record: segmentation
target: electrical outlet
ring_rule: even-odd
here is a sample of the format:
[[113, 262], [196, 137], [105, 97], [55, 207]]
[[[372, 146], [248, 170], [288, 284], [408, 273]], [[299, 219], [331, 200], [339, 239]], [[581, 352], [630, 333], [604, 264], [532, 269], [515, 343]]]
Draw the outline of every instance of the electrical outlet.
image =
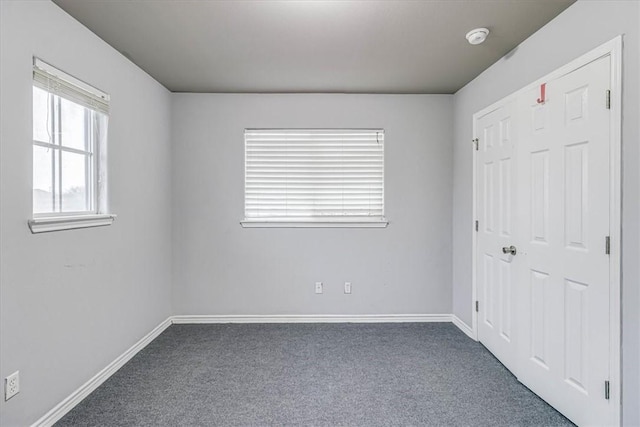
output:
[[5, 378], [5, 402], [14, 396], [19, 393], [19, 371], [17, 371]]
[[347, 294], [351, 294], [351, 282], [345, 282], [344, 285], [344, 293]]
[[315, 282], [315, 293], [318, 294], [322, 294], [323, 292], [323, 286], [322, 282]]

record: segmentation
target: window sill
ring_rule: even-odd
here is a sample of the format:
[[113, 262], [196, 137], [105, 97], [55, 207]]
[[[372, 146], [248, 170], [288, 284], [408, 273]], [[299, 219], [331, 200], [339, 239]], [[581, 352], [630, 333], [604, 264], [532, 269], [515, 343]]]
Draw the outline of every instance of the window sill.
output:
[[37, 218], [29, 220], [28, 223], [30, 229], [33, 234], [56, 231], [84, 228], [104, 226], [111, 225], [116, 218], [116, 215], [110, 214], [93, 214], [89, 215], [68, 216], [54, 217], [49, 217]]
[[389, 222], [385, 220], [340, 220], [326, 221], [310, 220], [306, 221], [302, 220], [272, 220], [268, 221], [262, 220], [245, 220], [240, 222], [243, 228], [386, 228]]

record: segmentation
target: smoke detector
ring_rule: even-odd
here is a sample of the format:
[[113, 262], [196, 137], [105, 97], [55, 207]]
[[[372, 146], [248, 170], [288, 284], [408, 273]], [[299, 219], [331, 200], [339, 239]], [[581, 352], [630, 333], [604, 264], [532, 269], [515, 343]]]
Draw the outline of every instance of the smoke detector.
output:
[[483, 43], [490, 31], [486, 28], [478, 28], [472, 30], [467, 33], [466, 38], [471, 45], [477, 45]]

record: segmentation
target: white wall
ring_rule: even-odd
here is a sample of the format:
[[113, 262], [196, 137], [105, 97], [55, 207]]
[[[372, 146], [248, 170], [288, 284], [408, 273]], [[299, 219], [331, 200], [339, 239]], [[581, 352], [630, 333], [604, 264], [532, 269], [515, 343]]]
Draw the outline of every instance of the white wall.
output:
[[[452, 97], [444, 95], [234, 95], [174, 94], [172, 129], [174, 172], [174, 285], [173, 298], [175, 314], [364, 314], [451, 313], [451, 171]], [[243, 229], [239, 223], [243, 216], [244, 154], [243, 129], [262, 128], [385, 128], [385, 210], [390, 223], [387, 229]], [[315, 281], [325, 282], [325, 294], [315, 296], [313, 286]], [[353, 294], [343, 295], [344, 281], [353, 282]]]
[[[0, 226], [1, 237], [0, 310], [0, 379], [20, 369], [21, 392], [9, 401], [0, 400], [0, 426], [25, 426], [35, 421], [170, 315], [171, 250], [170, 233], [170, 94], [165, 89], [52, 3], [47, 1], [27, 2], [0, 1], [0, 90], [1, 94], [0, 151]], [[26, 225], [31, 213], [32, 157], [32, 122], [31, 103], [33, 54], [112, 94], [112, 112], [109, 130], [109, 197], [111, 206], [118, 219], [112, 226], [32, 235]]]
[[640, 330], [640, 235], [639, 224], [640, 210], [638, 194], [640, 189], [639, 108], [639, 28], [640, 22], [639, 1], [584, 1], [577, 2], [466, 86], [455, 94], [455, 109], [453, 199], [453, 313], [471, 325], [471, 281], [472, 237], [470, 232], [472, 221], [472, 114], [620, 34], [624, 34], [623, 73], [623, 198], [623, 383], [624, 424], [629, 425], [640, 425], [640, 413], [638, 407], [640, 400], [640, 386], [639, 375], [640, 355], [638, 330]]

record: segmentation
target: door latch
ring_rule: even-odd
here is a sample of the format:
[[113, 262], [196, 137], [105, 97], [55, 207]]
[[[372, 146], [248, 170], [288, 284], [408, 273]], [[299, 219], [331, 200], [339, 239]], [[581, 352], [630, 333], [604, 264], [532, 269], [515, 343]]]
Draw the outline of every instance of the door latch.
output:
[[516, 255], [517, 251], [516, 247], [512, 245], [512, 246], [502, 248], [502, 252], [505, 254], [510, 254], [514, 256]]

